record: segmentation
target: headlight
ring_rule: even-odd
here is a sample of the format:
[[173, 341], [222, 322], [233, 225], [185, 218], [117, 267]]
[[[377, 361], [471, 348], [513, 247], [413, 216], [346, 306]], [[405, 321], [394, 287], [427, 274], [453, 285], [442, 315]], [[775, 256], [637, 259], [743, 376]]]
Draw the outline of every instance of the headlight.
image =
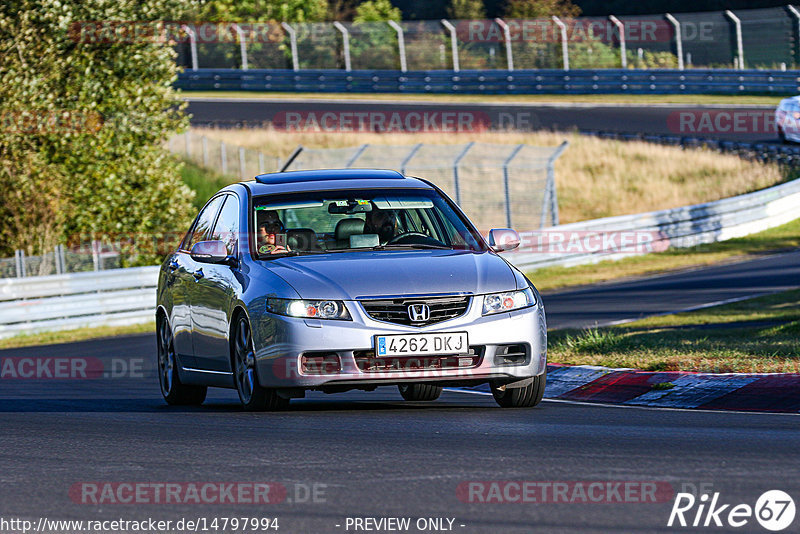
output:
[[293, 317], [322, 319], [352, 320], [350, 315], [342, 301], [330, 300], [314, 301], [308, 300], [268, 298], [266, 306], [268, 312]]
[[506, 312], [531, 306], [536, 304], [536, 299], [531, 288], [524, 289], [526, 290], [489, 294], [484, 296], [483, 309], [483, 315]]

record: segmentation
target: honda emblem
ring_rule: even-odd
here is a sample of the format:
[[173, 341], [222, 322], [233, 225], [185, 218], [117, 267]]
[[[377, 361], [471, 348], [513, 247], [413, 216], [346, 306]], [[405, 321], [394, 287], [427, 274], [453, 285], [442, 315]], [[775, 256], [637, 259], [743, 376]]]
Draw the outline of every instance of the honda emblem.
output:
[[408, 316], [412, 322], [424, 322], [430, 320], [430, 307], [426, 304], [412, 304], [408, 306]]

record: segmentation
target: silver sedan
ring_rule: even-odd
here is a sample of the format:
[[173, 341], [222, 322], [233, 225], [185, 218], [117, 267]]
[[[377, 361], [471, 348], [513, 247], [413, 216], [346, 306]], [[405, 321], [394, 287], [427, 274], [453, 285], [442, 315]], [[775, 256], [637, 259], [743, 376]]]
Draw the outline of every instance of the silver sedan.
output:
[[156, 314], [160, 387], [169, 404], [201, 404], [209, 386], [235, 388], [246, 410], [282, 409], [309, 390], [333, 392], [393, 385], [407, 401], [433, 401], [445, 387], [488, 385], [501, 407], [530, 407], [540, 403], [546, 382], [546, 329], [544, 308], [534, 284], [497, 253], [518, 247], [520, 237], [511, 229], [493, 229], [486, 241], [457, 206], [432, 183], [392, 171], [350, 169], [275, 173], [226, 187], [209, 200], [174, 253], [169, 255], [160, 270]]

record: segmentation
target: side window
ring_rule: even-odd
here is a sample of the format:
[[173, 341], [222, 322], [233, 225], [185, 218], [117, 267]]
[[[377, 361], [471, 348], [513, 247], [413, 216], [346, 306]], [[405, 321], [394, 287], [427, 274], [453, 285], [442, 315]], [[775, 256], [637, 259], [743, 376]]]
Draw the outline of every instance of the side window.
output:
[[183, 250], [191, 250], [192, 246], [198, 242], [207, 240], [212, 226], [221, 205], [226, 196], [218, 196], [201, 211], [189, 236], [184, 241]]
[[228, 251], [228, 254], [233, 255], [237, 254], [237, 250], [239, 226], [239, 203], [237, 198], [233, 195], [227, 195], [226, 199], [216, 223], [210, 238], [212, 240], [220, 240], [224, 242]]

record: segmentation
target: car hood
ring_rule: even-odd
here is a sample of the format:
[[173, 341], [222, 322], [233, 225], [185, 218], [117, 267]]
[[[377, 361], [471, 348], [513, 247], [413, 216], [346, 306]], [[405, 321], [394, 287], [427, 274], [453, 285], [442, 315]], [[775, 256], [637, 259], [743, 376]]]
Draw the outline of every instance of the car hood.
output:
[[290, 284], [302, 298], [351, 300], [367, 297], [379, 297], [403, 295], [425, 295], [458, 293], [475, 294], [512, 290], [516, 288], [516, 276], [503, 259], [491, 253], [478, 253], [466, 251], [440, 250], [416, 251], [371, 251], [288, 257], [263, 261], [264, 266]]

